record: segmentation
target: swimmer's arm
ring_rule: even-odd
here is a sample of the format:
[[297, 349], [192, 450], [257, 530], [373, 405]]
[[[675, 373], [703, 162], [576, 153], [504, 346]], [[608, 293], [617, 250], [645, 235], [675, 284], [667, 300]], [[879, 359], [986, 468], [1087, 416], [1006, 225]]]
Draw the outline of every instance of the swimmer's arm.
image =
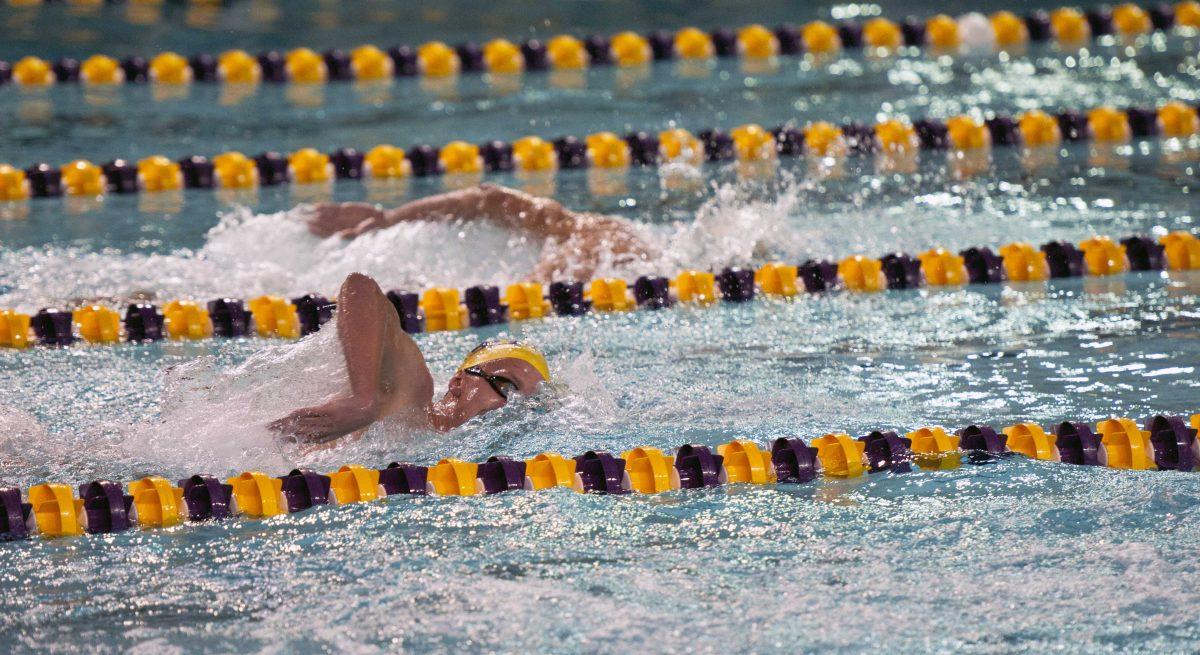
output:
[[[578, 278], [589, 278], [603, 258], [611, 257], [618, 261], [644, 260], [658, 256], [658, 250], [639, 235], [630, 221], [620, 217], [571, 211], [556, 201], [537, 197], [512, 189], [490, 184], [427, 197], [387, 211], [359, 203], [317, 206], [317, 217], [324, 216], [321, 229], [348, 239], [404, 221], [427, 220], [453, 220], [486, 219], [509, 229], [519, 230], [550, 241], [532, 277], [547, 282], [557, 276], [566, 275]], [[361, 219], [354, 227], [333, 228], [355, 221]]]
[[577, 228], [584, 215], [570, 210], [555, 200], [538, 197], [513, 189], [491, 184], [483, 184], [475, 187], [437, 195], [418, 200], [386, 212], [385, 223], [389, 225], [404, 221], [437, 219], [446, 220], [485, 219], [507, 228], [526, 231], [539, 236], [565, 236]]
[[310, 231], [322, 237], [336, 234], [344, 238], [352, 238], [373, 230], [382, 229], [401, 222], [421, 220], [460, 220], [485, 219], [510, 229], [522, 230], [541, 237], [564, 237], [599, 226], [627, 223], [624, 219], [574, 212], [554, 200], [536, 197], [513, 189], [490, 184], [483, 185], [423, 198], [390, 210], [363, 203], [320, 204], [315, 207], [308, 220]]
[[385, 212], [384, 227], [400, 222], [436, 218], [455, 220], [478, 218], [491, 221], [505, 228], [527, 232], [540, 238], [574, 242], [571, 247], [582, 250], [584, 255], [601, 248], [609, 248], [618, 253], [648, 254], [652, 249], [636, 232], [631, 221], [623, 217], [573, 211], [554, 200], [535, 196], [513, 189], [491, 184], [483, 184], [476, 187], [429, 197]]
[[400, 328], [397, 314], [374, 280], [362, 274], [351, 274], [344, 282], [338, 297], [338, 333], [347, 366], [350, 385], [350, 395], [316, 406], [299, 409], [271, 424], [271, 428], [304, 441], [319, 443], [332, 440], [362, 429], [388, 415], [407, 410], [414, 414], [422, 412], [432, 399], [432, 379], [419, 348]]
[[380, 206], [361, 202], [348, 202], [344, 203], [320, 203], [312, 207], [305, 217], [305, 222], [310, 232], [316, 236], [326, 238], [336, 234], [345, 235], [363, 226], [376, 223], [384, 218], [385, 212]]

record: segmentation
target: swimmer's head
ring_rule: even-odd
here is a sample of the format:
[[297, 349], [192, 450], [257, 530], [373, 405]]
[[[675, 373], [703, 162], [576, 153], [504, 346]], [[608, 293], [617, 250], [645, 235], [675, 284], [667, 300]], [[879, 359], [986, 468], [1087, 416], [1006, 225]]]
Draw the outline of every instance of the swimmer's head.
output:
[[488, 341], [477, 347], [468, 354], [450, 381], [445, 397], [434, 405], [432, 416], [436, 428], [449, 429], [460, 425], [473, 417], [504, 406], [512, 393], [533, 394], [540, 383], [551, 380], [546, 358], [538, 350], [527, 344], [515, 341]]

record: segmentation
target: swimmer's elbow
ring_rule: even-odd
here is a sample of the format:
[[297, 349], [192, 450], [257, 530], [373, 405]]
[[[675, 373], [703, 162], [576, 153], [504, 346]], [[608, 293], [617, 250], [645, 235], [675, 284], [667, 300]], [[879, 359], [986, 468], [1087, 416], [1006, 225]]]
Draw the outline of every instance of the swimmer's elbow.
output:
[[341, 287], [341, 294], [347, 294], [376, 293], [383, 294], [377, 282], [372, 278], [362, 273], [355, 272], [349, 274], [345, 279]]

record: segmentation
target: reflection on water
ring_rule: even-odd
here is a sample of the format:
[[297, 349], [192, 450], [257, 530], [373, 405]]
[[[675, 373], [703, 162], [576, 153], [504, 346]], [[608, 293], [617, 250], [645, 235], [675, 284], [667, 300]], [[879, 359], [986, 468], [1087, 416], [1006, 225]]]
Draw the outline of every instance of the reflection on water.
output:
[[[693, 652], [952, 651], [1178, 652], [1192, 648], [1200, 629], [1181, 617], [1200, 600], [1192, 581], [1200, 476], [1066, 466], [1011, 457], [992, 463], [799, 485], [749, 486], [615, 498], [554, 491], [471, 498], [402, 498], [281, 517], [68, 540], [0, 544], [0, 634], [14, 653], [79, 642], [94, 650], [607, 652], [656, 649]], [[359, 442], [309, 454], [275, 441], [262, 426], [296, 405], [340, 392], [345, 376], [332, 329], [294, 344], [247, 340], [0, 351], [0, 482], [7, 484], [210, 473], [416, 461], [659, 447], [889, 429], [1101, 419], [1196, 411], [1200, 275], [1176, 272], [874, 294], [835, 293], [778, 301], [531, 321], [468, 332], [418, 335], [439, 387], [481, 337], [507, 335], [531, 339], [549, 353], [557, 387], [441, 435], [380, 423]], [[1168, 97], [1196, 101], [1194, 54], [1185, 40], [1153, 37], [1129, 49], [1114, 42], [1069, 51], [1035, 45], [1027, 55], [776, 60], [769, 69], [743, 70], [740, 60], [524, 75], [519, 82], [465, 75], [457, 79], [314, 87], [193, 85], [186, 102], [144, 85], [101, 96], [71, 84], [31, 94], [0, 88], [0, 105], [17, 118], [0, 139], [13, 164], [237, 150], [355, 147], [682, 127], [951, 115], [967, 110], [1147, 105]], [[1078, 144], [1035, 154], [998, 147], [990, 158], [834, 159], [810, 170], [802, 157], [756, 167], [729, 165], [495, 177], [580, 209], [629, 215], [664, 252], [662, 259], [600, 273], [623, 275], [904, 251], [1194, 229], [1195, 143], [1139, 144], [1112, 152]], [[331, 293], [349, 271], [367, 271], [392, 288], [512, 282], [530, 270], [543, 244], [484, 225], [406, 224], [350, 242], [312, 238], [296, 203], [330, 197], [394, 204], [444, 189], [442, 178], [399, 182], [39, 201], [8, 206], [0, 226], [0, 304], [29, 310], [67, 299]], [[420, 11], [422, 21], [375, 2], [345, 3], [335, 14], [323, 2], [254, 0], [226, 7], [90, 8], [48, 4], [36, 20], [17, 21], [1, 49], [148, 50], [219, 51], [232, 31], [247, 49], [466, 38], [654, 25], [801, 22], [829, 9], [773, 2], [735, 7], [672, 2], [539, 3], [534, 29], [471, 0]], [[837, 7], [843, 15], [928, 14], [945, 7], [911, 3]], [[133, 30], [104, 12], [128, 12], [132, 25], [164, 20], [172, 30]]]

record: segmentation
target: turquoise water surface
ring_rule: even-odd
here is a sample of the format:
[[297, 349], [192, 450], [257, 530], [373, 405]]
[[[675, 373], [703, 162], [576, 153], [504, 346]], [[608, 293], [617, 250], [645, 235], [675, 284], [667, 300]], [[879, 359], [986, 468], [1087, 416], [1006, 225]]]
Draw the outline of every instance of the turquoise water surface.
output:
[[[468, 498], [400, 498], [284, 516], [80, 538], [0, 543], [0, 640], [10, 651], [537, 652], [691, 651], [700, 652], [1190, 652], [1198, 637], [1194, 553], [1200, 534], [1200, 478], [1186, 473], [1076, 467], [1015, 457], [955, 470], [624, 497], [587, 496], [560, 490]], [[1114, 277], [863, 294], [833, 293], [795, 299], [534, 321], [476, 331], [416, 335], [440, 387], [479, 339], [499, 335], [526, 337], [548, 352], [555, 387], [442, 435], [379, 423], [359, 442], [308, 455], [273, 439], [264, 423], [340, 389], [341, 356], [331, 329], [291, 344], [257, 339], [0, 351], [0, 483], [17, 485], [264, 470], [462, 458], [705, 444], [939, 425], [1050, 423], [1200, 412], [1199, 275], [1140, 273]], [[403, 79], [371, 99], [349, 84], [328, 84], [319, 104], [295, 103], [284, 87], [265, 87], [238, 103], [222, 103], [219, 87], [195, 86], [186, 99], [156, 101], [149, 86], [120, 89], [100, 101], [66, 85], [34, 96], [0, 86], [0, 105], [14, 123], [0, 133], [0, 160], [16, 163], [202, 153], [504, 138], [678, 125], [691, 128], [954, 113], [1198, 100], [1196, 40], [1175, 34], [1128, 47], [1099, 43], [1083, 55], [1035, 47], [1026, 55], [876, 61], [854, 56], [828, 69], [786, 59], [775, 72], [746, 73], [732, 60], [698, 80], [658, 63], [640, 81], [594, 70], [582, 88], [563, 88], [541, 75], [504, 94], [480, 78], [464, 78], [450, 97]], [[500, 176], [495, 181], [549, 193], [571, 207], [628, 215], [663, 252], [661, 259], [599, 272], [624, 276], [888, 252], [1195, 230], [1198, 143], [1138, 142], [1111, 157], [1078, 143], [1035, 168], [1013, 150], [997, 149], [986, 172], [963, 179], [942, 153], [924, 153], [916, 176], [878, 172], [871, 157], [852, 157], [839, 178], [817, 178], [803, 161], [785, 160], [767, 180], [748, 180], [735, 165], [707, 166], [685, 186], [655, 170], [635, 170], [603, 197], [590, 193], [588, 171], [567, 171], [547, 182]], [[543, 244], [480, 223], [402, 225], [349, 242], [316, 239], [301, 224], [308, 200], [366, 198], [389, 204], [442, 191], [443, 180], [423, 179], [386, 192], [353, 182], [328, 190], [274, 187], [234, 198], [197, 190], [156, 203], [148, 196], [109, 196], [101, 202], [31, 201], [0, 221], [0, 306], [28, 310], [98, 298], [117, 306], [136, 293], [158, 299], [334, 292], [346, 273], [364, 270], [392, 289], [508, 283], [526, 276]], [[509, 14], [467, 3], [392, 24], [378, 17], [393, 4], [300, 2], [264, 25], [244, 17], [271, 4], [246, 1], [206, 25], [171, 7], [153, 29], [133, 29], [115, 6], [94, 16], [43, 6], [36, 21], [65, 21], [61, 35], [36, 42], [0, 8], [15, 38], [0, 45], [0, 54], [110, 51], [328, 46], [525, 34], [548, 11], [550, 34], [568, 24], [589, 30], [782, 20], [789, 7], [712, 5], [691, 16], [681, 3], [529, 3]], [[939, 7], [890, 3], [857, 11], [927, 14]], [[847, 11], [822, 4], [812, 16]]]

